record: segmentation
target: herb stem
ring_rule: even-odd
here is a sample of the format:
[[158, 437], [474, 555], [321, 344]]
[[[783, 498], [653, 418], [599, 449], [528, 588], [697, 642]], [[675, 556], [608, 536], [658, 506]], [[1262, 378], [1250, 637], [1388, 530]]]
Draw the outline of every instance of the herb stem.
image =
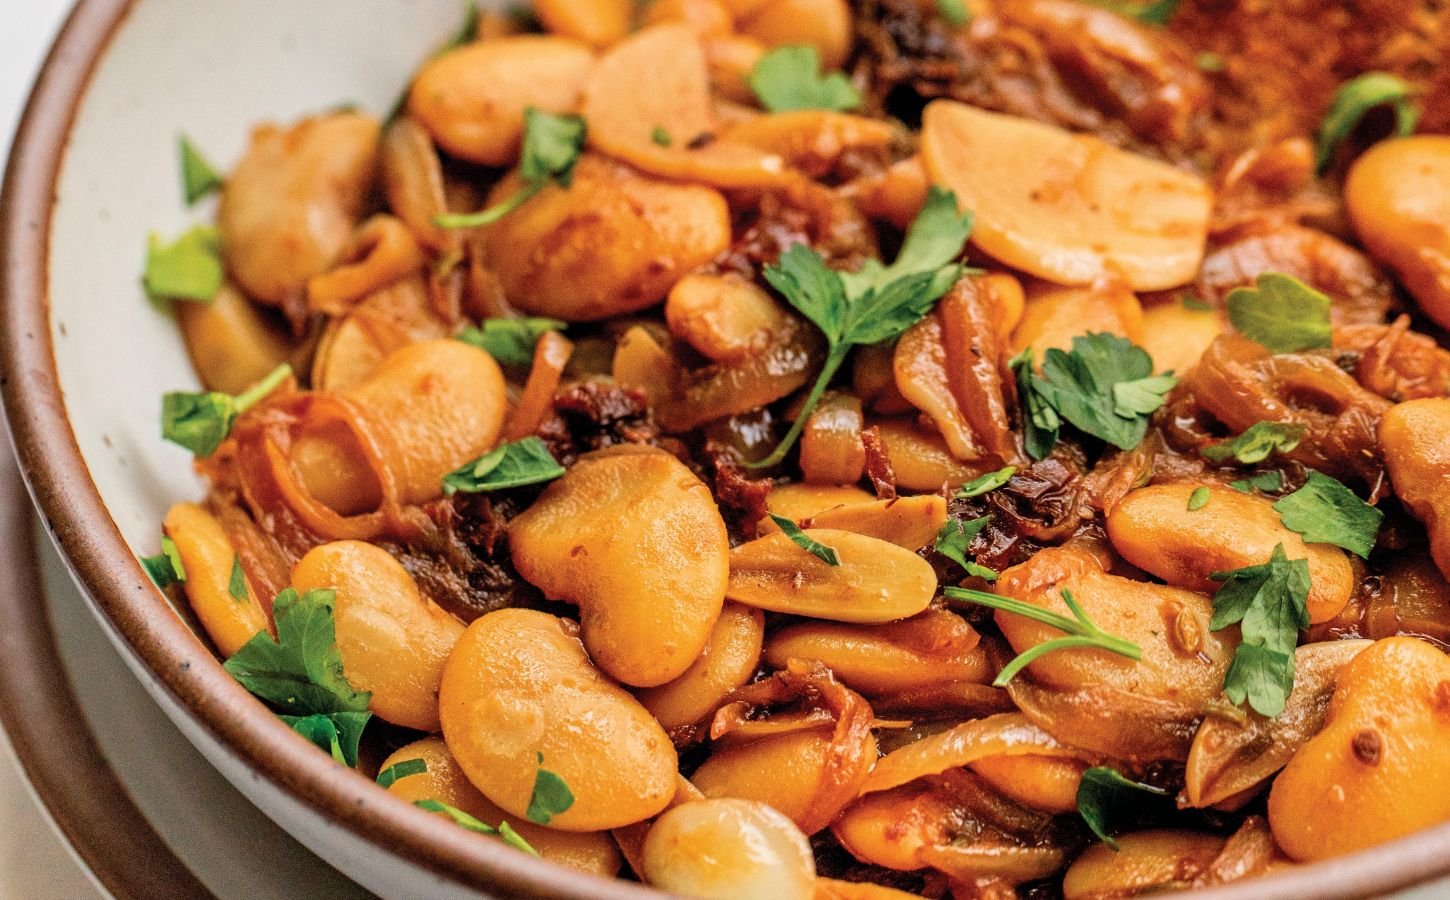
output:
[[288, 363], [283, 363], [247, 390], [235, 398], [235, 408], [238, 414], [244, 412], [264, 398], [274, 390], [287, 378], [293, 374], [291, 367]]
[[507, 199], [477, 212], [469, 214], [443, 214], [434, 217], [433, 221], [436, 226], [446, 229], [461, 229], [481, 227], [495, 223], [520, 207], [539, 193], [547, 185], [546, 181], [536, 181], [523, 187]]
[[789, 431], [770, 455], [759, 461], [743, 463], [745, 467], [752, 469], [769, 468], [781, 463], [803, 431], [810, 414], [818, 403], [830, 382], [843, 363], [851, 348], [849, 344], [841, 344], [831, 349], [822, 370]]

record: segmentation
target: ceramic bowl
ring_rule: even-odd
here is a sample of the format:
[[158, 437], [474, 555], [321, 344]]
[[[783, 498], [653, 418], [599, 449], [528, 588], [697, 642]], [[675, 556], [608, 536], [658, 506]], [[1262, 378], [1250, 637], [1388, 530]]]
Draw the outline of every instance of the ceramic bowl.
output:
[[[236, 684], [148, 581], [135, 555], [154, 551], [160, 519], [171, 502], [201, 493], [186, 452], [159, 440], [157, 413], [162, 392], [196, 385], [175, 325], [166, 312], [147, 302], [138, 284], [148, 231], [173, 234], [210, 217], [209, 207], [186, 211], [179, 198], [176, 137], [183, 130], [222, 165], [238, 158], [252, 122], [283, 120], [350, 102], [379, 113], [390, 107], [413, 68], [458, 27], [459, 0], [82, 0], [55, 44], [18, 133], [0, 209], [0, 274], [4, 303], [0, 326], [0, 384], [24, 474], [48, 527], [99, 620], [155, 700], [228, 780], [299, 840], [362, 885], [385, 897], [461, 898], [493, 895], [607, 898], [658, 896], [635, 884], [602, 880], [532, 859], [402, 802], [317, 752]], [[1450, 871], [1450, 827], [1441, 827], [1349, 858], [1194, 896], [1201, 898], [1331, 898], [1384, 893]]]

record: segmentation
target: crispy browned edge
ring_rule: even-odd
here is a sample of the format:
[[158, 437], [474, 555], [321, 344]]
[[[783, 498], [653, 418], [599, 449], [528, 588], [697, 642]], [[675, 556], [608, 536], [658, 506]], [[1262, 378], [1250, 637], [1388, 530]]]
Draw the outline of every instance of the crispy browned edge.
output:
[[[67, 419], [52, 350], [47, 293], [48, 238], [52, 200], [70, 126], [94, 65], [135, 0], [80, 0], [45, 63], [18, 130], [0, 201], [0, 386], [23, 474], [48, 528], [83, 585], [138, 656], [201, 727], [268, 780], [387, 853], [395, 853], [455, 882], [519, 896], [638, 899], [660, 895], [634, 884], [606, 880], [536, 861], [470, 834], [388, 795], [354, 772], [338, 766], [290, 730], [224, 672], [216, 660], [170, 610], [133, 557], [92, 482]], [[1450, 823], [1349, 857], [1193, 895], [1200, 900], [1327, 900], [1380, 895], [1450, 873]]]

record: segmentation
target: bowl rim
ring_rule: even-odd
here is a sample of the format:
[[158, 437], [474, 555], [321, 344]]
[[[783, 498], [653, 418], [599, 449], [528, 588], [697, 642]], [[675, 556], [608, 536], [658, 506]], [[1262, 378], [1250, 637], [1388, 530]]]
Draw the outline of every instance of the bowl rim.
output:
[[[663, 895], [641, 885], [577, 872], [519, 854], [499, 842], [482, 841], [443, 818], [393, 797], [354, 771], [337, 765], [290, 729], [222, 669], [217, 659], [172, 611], [131, 552], [93, 483], [66, 414], [49, 324], [48, 273], [52, 207], [72, 125], [95, 68], [137, 0], [78, 0], [46, 57], [18, 127], [0, 195], [0, 391], [21, 471], [49, 532], [87, 594], [162, 687], [204, 732], [258, 775], [357, 837], [465, 888], [502, 890], [513, 896], [566, 897], [635, 900]], [[1332, 900], [1379, 895], [1450, 874], [1450, 822], [1339, 859], [1294, 867], [1285, 872], [1195, 892], [1203, 900]]]

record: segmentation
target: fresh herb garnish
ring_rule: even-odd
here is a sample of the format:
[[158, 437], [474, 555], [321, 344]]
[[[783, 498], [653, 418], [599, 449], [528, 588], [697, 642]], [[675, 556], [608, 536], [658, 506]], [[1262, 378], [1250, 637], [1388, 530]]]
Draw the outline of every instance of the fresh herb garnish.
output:
[[972, 228], [972, 214], [958, 215], [955, 194], [932, 187], [924, 207], [911, 226], [895, 262], [890, 267], [871, 260], [858, 273], [840, 273], [830, 269], [815, 251], [801, 244], [792, 245], [765, 273], [766, 280], [825, 334], [829, 349], [826, 361], [789, 432], [772, 453], [761, 461], [745, 464], [752, 469], [779, 465], [799, 436], [809, 416], [853, 346], [878, 343], [894, 338], [922, 319], [964, 271], [956, 262]]
[[1418, 123], [1420, 112], [1413, 100], [1414, 90], [1411, 85], [1394, 75], [1384, 72], [1369, 72], [1360, 75], [1341, 85], [1334, 96], [1331, 106], [1316, 136], [1316, 167], [1322, 172], [1332, 160], [1336, 149], [1353, 131], [1371, 109], [1387, 105], [1392, 108], [1395, 120], [1395, 135], [1402, 137], [1413, 134]]
[[793, 543], [810, 553], [830, 566], [839, 566], [839, 560], [836, 551], [832, 548], [812, 539], [793, 520], [774, 514], [768, 514], [769, 517]]
[[1110, 822], [1121, 809], [1139, 804], [1141, 798], [1133, 795], [1144, 793], [1158, 797], [1168, 796], [1168, 792], [1161, 788], [1128, 779], [1112, 768], [1094, 765], [1083, 773], [1076, 796], [1078, 812], [1093, 834], [1115, 851], [1120, 848], [1109, 832]]
[[763, 55], [753, 68], [748, 80], [751, 88], [764, 107], [771, 112], [817, 109], [846, 111], [858, 108], [862, 98], [844, 74], [837, 71], [822, 77], [820, 57], [815, 47], [802, 45], [781, 47]]
[[1311, 470], [1303, 487], [1277, 501], [1274, 506], [1286, 527], [1302, 535], [1306, 542], [1333, 544], [1367, 559], [1374, 547], [1384, 512], [1365, 502], [1338, 480]]
[[1210, 311], [1213, 309], [1212, 305], [1195, 295], [1190, 293], [1184, 293], [1180, 295], [1180, 304], [1186, 309], [1194, 311]]
[[223, 286], [224, 274], [220, 253], [220, 242], [216, 228], [209, 226], [196, 226], [183, 234], [172, 243], [167, 244], [154, 232], [149, 235], [143, 282], [146, 293], [153, 300], [170, 299], [211, 302]]
[[171, 538], [163, 535], [160, 542], [161, 554], [141, 558], [141, 562], [148, 575], [159, 588], [164, 589], [173, 584], [184, 583], [186, 579], [186, 572], [178, 548]]
[[997, 489], [1008, 483], [1016, 471], [1016, 467], [1010, 465], [996, 471], [985, 474], [962, 485], [954, 495], [955, 499], [969, 499]]
[[1217, 463], [1222, 463], [1231, 457], [1241, 464], [1254, 464], [1265, 460], [1275, 453], [1288, 453], [1297, 447], [1306, 433], [1305, 427], [1298, 424], [1267, 421], [1259, 421], [1236, 437], [1204, 448], [1200, 451], [1205, 458]]
[[1091, 0], [1095, 5], [1108, 9], [1125, 17], [1135, 19], [1145, 24], [1161, 27], [1168, 24], [1182, 0], [1154, 0], [1154, 2], [1134, 2], [1134, 0]]
[[1030, 347], [1011, 362], [1019, 381], [1028, 419], [1028, 451], [1036, 458], [1044, 458], [1056, 441], [1056, 434], [1062, 420], [1123, 450], [1131, 450], [1144, 440], [1150, 415], [1162, 405], [1166, 395], [1178, 382], [1172, 374], [1153, 375], [1153, 363], [1148, 353], [1125, 338], [1105, 333], [1075, 336], [1070, 353], [1054, 347], [1045, 352], [1040, 376], [1033, 372]]
[[568, 786], [561, 777], [543, 767], [544, 757], [542, 753], [537, 753], [538, 768], [526, 815], [531, 822], [542, 825], [548, 825], [553, 816], [561, 814], [573, 805], [575, 798]]
[[414, 775], [426, 773], [428, 769], [426, 761], [420, 758], [416, 758], [398, 762], [382, 770], [376, 778], [376, 783], [383, 788], [387, 789], [400, 779]]
[[998, 576], [996, 571], [967, 558], [967, 550], [974, 539], [990, 521], [990, 516], [984, 516], [979, 518], [965, 521], [950, 517], [936, 535], [934, 549], [962, 567], [970, 575], [980, 577], [987, 581], [995, 581]]
[[446, 229], [474, 228], [492, 224], [517, 209], [552, 183], [567, 188], [571, 186], [575, 167], [583, 148], [587, 130], [584, 119], [576, 115], [552, 115], [530, 107], [524, 114], [525, 123], [519, 171], [523, 184], [513, 195], [483, 210], [469, 214], [445, 214], [434, 217], [435, 224]]
[[1076, 648], [1091, 648], [1104, 650], [1135, 660], [1141, 659], [1142, 651], [1138, 644], [1102, 631], [1087, 616], [1068, 589], [1060, 589], [1060, 596], [1073, 615], [1072, 619], [1017, 599], [958, 587], [946, 587], [944, 593], [948, 600], [972, 603], [1023, 616], [1065, 632], [1065, 636], [1040, 643], [1022, 653], [1006, 665], [993, 681], [993, 686], [1004, 687], [1024, 668], [1037, 659], [1051, 652]]
[[1213, 52], [1205, 51], [1197, 54], [1194, 59], [1196, 67], [1201, 71], [1212, 73], [1217, 73], [1225, 71], [1227, 67], [1226, 61], [1221, 55]]
[[657, 125], [652, 129], [651, 136], [651, 141], [656, 145], [662, 147], [670, 147], [673, 142], [671, 135], [663, 126]]
[[537, 851], [506, 822], [501, 822], [498, 828], [493, 828], [470, 814], [443, 802], [431, 799], [414, 800], [414, 805], [427, 811], [445, 815], [461, 827], [474, 832], [499, 838], [502, 842], [537, 857]]
[[1278, 544], [1267, 563], [1210, 575], [1213, 580], [1224, 582], [1213, 598], [1214, 613], [1209, 627], [1216, 631], [1240, 622], [1243, 637], [1225, 678], [1224, 689], [1231, 701], [1237, 704], [1245, 701], [1260, 714], [1273, 718], [1281, 713], [1294, 684], [1294, 653], [1299, 631], [1310, 624], [1307, 609], [1310, 575], [1306, 559], [1288, 560], [1283, 545]]
[[273, 611], [278, 638], [274, 641], [266, 631], [260, 631], [224, 663], [224, 669], [253, 694], [271, 704], [291, 726], [350, 766], [356, 764], [357, 739], [371, 714], [367, 711], [371, 693], [356, 691], [345, 676], [340, 652], [336, 644], [334, 612], [335, 594], [330, 590], [314, 590], [302, 595], [290, 587], [276, 596]]
[[526, 367], [532, 364], [535, 346], [540, 338], [549, 331], [561, 331], [567, 327], [567, 323], [556, 319], [537, 317], [491, 318], [483, 320], [479, 327], [468, 327], [456, 335], [456, 339], [477, 347], [492, 355], [499, 364]]
[[972, 15], [966, 4], [966, 0], [936, 0], [936, 9], [943, 20], [955, 27], [960, 27], [969, 24], [972, 19]]
[[1210, 489], [1206, 486], [1198, 486], [1190, 495], [1187, 505], [1187, 511], [1196, 511], [1203, 508], [1209, 502], [1210, 496]]
[[237, 417], [269, 394], [293, 374], [290, 366], [284, 363], [242, 394], [234, 396], [220, 392], [169, 392], [162, 397], [162, 438], [186, 448], [199, 458], [209, 457], [230, 433]]
[[1293, 277], [1279, 273], [1269, 272], [1258, 275], [1255, 288], [1240, 287], [1230, 292], [1227, 299], [1230, 321], [1237, 331], [1275, 353], [1288, 353], [1331, 346], [1330, 298]]
[[185, 135], [181, 135], [178, 142], [181, 165], [184, 198], [188, 206], [195, 204], [198, 200], [220, 189], [224, 183], [222, 178]]
[[1283, 478], [1281, 473], [1277, 471], [1270, 471], [1255, 474], [1243, 479], [1231, 482], [1229, 486], [1234, 489], [1246, 493], [1252, 493], [1256, 491], [1267, 492], [1275, 492], [1281, 490], [1283, 486]]
[[246, 579], [239, 554], [235, 554], [228, 585], [228, 592], [231, 597], [238, 602], [247, 602], [250, 598]]
[[446, 497], [458, 492], [471, 493], [486, 492], [546, 482], [562, 476], [565, 470], [555, 459], [545, 443], [535, 435], [502, 445], [443, 477], [443, 491]]

